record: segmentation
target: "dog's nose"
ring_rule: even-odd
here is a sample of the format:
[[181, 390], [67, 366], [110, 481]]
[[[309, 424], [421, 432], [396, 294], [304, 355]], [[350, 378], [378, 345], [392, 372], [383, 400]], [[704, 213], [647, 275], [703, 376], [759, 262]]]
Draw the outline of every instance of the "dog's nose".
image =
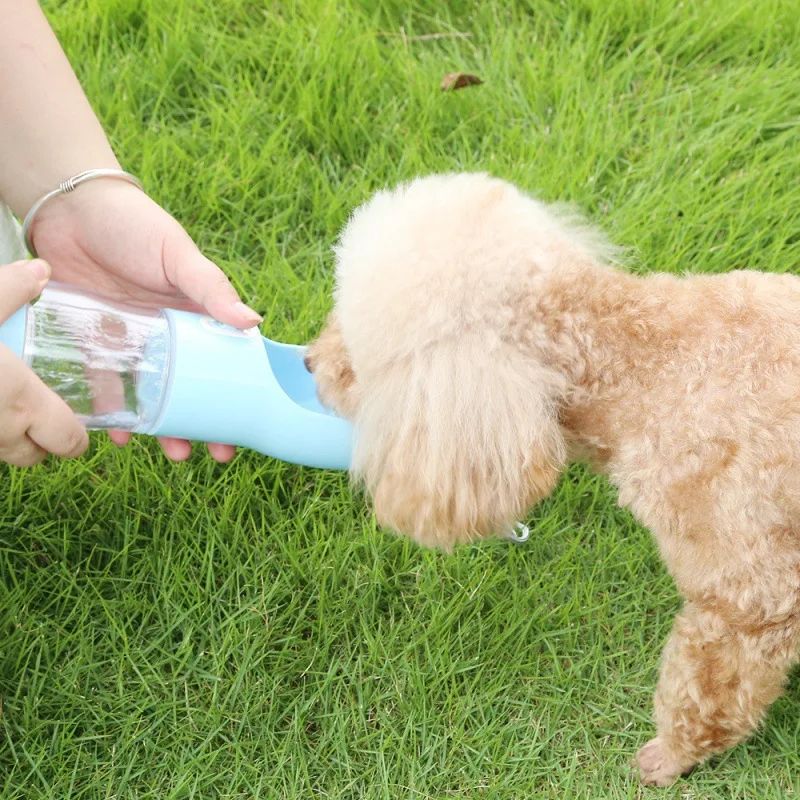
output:
[[312, 363], [311, 358], [307, 355], [306, 355], [303, 360], [304, 365], [308, 372], [313, 372]]

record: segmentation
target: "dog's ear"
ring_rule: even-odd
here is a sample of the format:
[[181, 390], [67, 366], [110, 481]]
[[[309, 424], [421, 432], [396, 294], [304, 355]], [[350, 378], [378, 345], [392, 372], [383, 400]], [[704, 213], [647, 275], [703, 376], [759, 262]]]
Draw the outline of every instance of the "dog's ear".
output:
[[563, 389], [559, 376], [524, 356], [516, 345], [497, 341], [488, 347], [484, 338], [465, 336], [450, 344], [438, 343], [423, 351], [386, 365], [369, 377], [358, 414], [353, 468], [372, 496], [378, 521], [427, 545], [448, 549], [457, 543], [508, 530], [531, 506], [554, 488], [565, 459], [565, 446], [557, 420], [558, 399]]

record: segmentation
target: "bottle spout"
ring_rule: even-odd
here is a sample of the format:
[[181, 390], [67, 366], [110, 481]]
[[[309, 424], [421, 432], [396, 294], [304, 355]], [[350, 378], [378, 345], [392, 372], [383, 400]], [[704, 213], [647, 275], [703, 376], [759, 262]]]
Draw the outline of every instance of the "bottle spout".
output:
[[278, 343], [261, 336], [256, 329], [241, 331], [189, 312], [166, 310], [171, 339], [170, 377], [162, 412], [154, 427], [146, 432], [155, 435], [229, 444], [249, 448], [278, 459], [310, 467], [346, 470], [351, 465], [352, 429], [349, 423], [324, 408], [317, 399], [315, 381], [304, 365], [305, 347]]
[[344, 470], [350, 467], [352, 444], [352, 426], [320, 403], [315, 380], [305, 365], [306, 347], [284, 344], [262, 337], [263, 343], [272, 373], [279, 389], [293, 406], [291, 413], [286, 413], [295, 437], [287, 441], [286, 460], [305, 465]]
[[290, 400], [300, 407], [309, 412], [338, 419], [335, 413], [321, 404], [318, 397], [316, 383], [312, 375], [305, 365], [305, 360], [306, 347], [279, 343], [262, 336], [263, 342], [272, 371], [280, 387]]

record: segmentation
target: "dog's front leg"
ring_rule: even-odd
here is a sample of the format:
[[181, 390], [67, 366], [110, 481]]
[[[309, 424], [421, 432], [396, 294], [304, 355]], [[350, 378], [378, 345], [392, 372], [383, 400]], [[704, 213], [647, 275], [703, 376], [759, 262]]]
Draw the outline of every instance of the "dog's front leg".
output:
[[795, 620], [757, 624], [733, 624], [715, 609], [704, 609], [689, 602], [676, 619], [672, 633], [664, 651], [662, 668], [655, 698], [655, 711], [658, 735], [640, 750], [637, 756], [641, 778], [645, 783], [665, 786], [710, 756], [728, 749], [745, 738], [760, 722], [769, 706], [781, 693], [789, 668], [795, 660], [798, 630]]

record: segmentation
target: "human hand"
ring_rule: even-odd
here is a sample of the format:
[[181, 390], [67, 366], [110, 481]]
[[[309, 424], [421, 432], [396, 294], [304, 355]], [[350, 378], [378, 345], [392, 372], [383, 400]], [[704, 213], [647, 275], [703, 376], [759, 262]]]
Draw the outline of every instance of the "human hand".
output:
[[[88, 434], [67, 404], [54, 393], [9, 349], [0, 344], [0, 461], [19, 466], [30, 466], [44, 460], [49, 453], [64, 457], [77, 457], [85, 451], [88, 445]], [[50, 267], [45, 261], [37, 260], [21, 261], [0, 267], [0, 325], [12, 316], [18, 309], [38, 296], [49, 279]]]
[[[253, 327], [262, 317], [241, 302], [234, 288], [219, 268], [203, 256], [181, 225], [157, 204], [135, 187], [121, 181], [105, 178], [85, 183], [77, 190], [47, 203], [37, 215], [31, 233], [37, 252], [51, 262], [54, 280], [85, 288], [108, 298], [144, 306], [171, 307], [208, 313], [219, 321], [240, 328]], [[162, 438], [161, 443], [167, 457], [182, 461], [191, 454], [191, 444], [184, 440]], [[224, 462], [232, 458], [235, 451], [230, 445], [210, 444], [209, 451], [216, 460]], [[122, 445], [128, 441], [129, 434], [114, 430], [110, 434], [115, 443]]]

